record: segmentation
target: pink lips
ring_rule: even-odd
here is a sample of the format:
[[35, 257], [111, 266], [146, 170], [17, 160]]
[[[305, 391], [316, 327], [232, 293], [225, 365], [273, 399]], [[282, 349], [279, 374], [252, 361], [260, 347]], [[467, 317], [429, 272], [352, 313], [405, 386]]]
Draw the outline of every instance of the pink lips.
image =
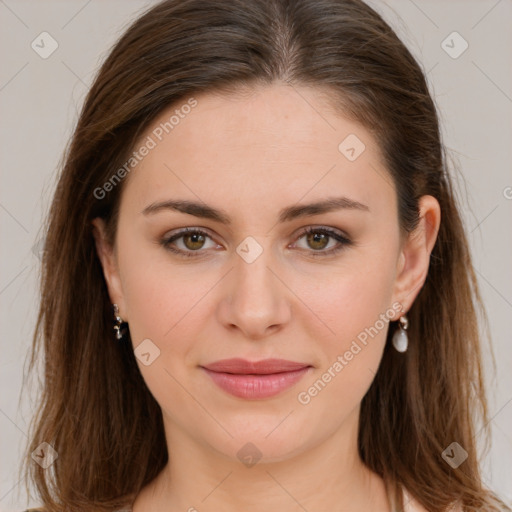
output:
[[247, 399], [259, 399], [274, 396], [291, 387], [306, 374], [311, 366], [307, 364], [280, 359], [270, 359], [254, 362], [236, 358], [218, 361], [202, 367], [205, 371], [220, 388], [234, 396]]

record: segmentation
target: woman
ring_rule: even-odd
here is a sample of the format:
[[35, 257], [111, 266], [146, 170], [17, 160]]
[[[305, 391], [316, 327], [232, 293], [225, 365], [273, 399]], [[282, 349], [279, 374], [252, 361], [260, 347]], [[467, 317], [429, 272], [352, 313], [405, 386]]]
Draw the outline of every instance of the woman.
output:
[[44, 351], [45, 380], [41, 405], [34, 420], [26, 467], [47, 510], [152, 510], [226, 511], [297, 510], [389, 511], [506, 510], [506, 505], [484, 488], [477, 465], [475, 412], [488, 424], [481, 370], [477, 312], [480, 300], [464, 232], [446, 168], [436, 111], [421, 69], [390, 27], [369, 7], [359, 0], [249, 0], [227, 1], [171, 0], [155, 5], [126, 31], [103, 65], [87, 97], [66, 158], [49, 217], [43, 268], [41, 305], [30, 364]]

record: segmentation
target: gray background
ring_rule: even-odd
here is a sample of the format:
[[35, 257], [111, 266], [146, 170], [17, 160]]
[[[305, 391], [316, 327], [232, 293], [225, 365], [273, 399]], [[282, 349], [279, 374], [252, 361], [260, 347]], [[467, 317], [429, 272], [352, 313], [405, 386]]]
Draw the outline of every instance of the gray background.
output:
[[[0, 0], [0, 48], [2, 63], [0, 71], [0, 150], [1, 172], [0, 205], [1, 260], [0, 275], [1, 352], [0, 367], [0, 511], [21, 510], [38, 502], [28, 502], [17, 477], [21, 451], [26, 441], [26, 430], [37, 395], [37, 386], [30, 397], [25, 392], [19, 403], [24, 361], [29, 347], [37, 309], [38, 242], [41, 238], [40, 227], [54, 189], [58, 164], [92, 77], [111, 46], [129, 22], [153, 2], [117, 0], [43, 1]], [[512, 501], [512, 480], [510, 476], [512, 448], [512, 345], [510, 338], [512, 311], [511, 230], [512, 196], [512, 69], [512, 2], [508, 0], [437, 1], [413, 0], [370, 1], [396, 30], [424, 67], [439, 109], [446, 145], [462, 170], [458, 177], [461, 201], [477, 272], [489, 317], [497, 368], [492, 370], [488, 350], [484, 352], [490, 387], [490, 405], [493, 445], [482, 466], [486, 483], [508, 501]], [[31, 43], [46, 30], [58, 44], [56, 51], [45, 60], [31, 48]], [[447, 37], [455, 31], [470, 45], [459, 57], [453, 58], [464, 46], [458, 35]]]

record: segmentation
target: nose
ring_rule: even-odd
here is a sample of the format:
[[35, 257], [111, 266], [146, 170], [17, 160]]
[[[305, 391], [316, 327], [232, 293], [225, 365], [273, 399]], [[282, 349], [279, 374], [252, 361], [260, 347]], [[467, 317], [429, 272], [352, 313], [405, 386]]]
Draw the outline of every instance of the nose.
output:
[[277, 264], [273, 258], [270, 249], [266, 249], [253, 261], [249, 263], [250, 259], [245, 259], [237, 254], [234, 258], [234, 268], [227, 274], [218, 311], [220, 320], [229, 330], [239, 329], [246, 339], [259, 340], [283, 328], [290, 320], [291, 311], [290, 304], [291, 293], [280, 276]]

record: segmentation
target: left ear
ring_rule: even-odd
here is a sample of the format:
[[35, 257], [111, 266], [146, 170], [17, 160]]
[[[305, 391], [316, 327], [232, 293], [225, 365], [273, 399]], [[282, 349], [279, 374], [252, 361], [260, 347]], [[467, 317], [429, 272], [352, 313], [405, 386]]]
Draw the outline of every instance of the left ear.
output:
[[433, 196], [425, 195], [419, 199], [419, 222], [415, 230], [409, 234], [403, 243], [398, 262], [394, 293], [394, 300], [400, 302], [404, 312], [408, 311], [425, 282], [428, 272], [430, 260], [430, 255], [436, 241], [441, 219], [441, 210], [438, 202]]

